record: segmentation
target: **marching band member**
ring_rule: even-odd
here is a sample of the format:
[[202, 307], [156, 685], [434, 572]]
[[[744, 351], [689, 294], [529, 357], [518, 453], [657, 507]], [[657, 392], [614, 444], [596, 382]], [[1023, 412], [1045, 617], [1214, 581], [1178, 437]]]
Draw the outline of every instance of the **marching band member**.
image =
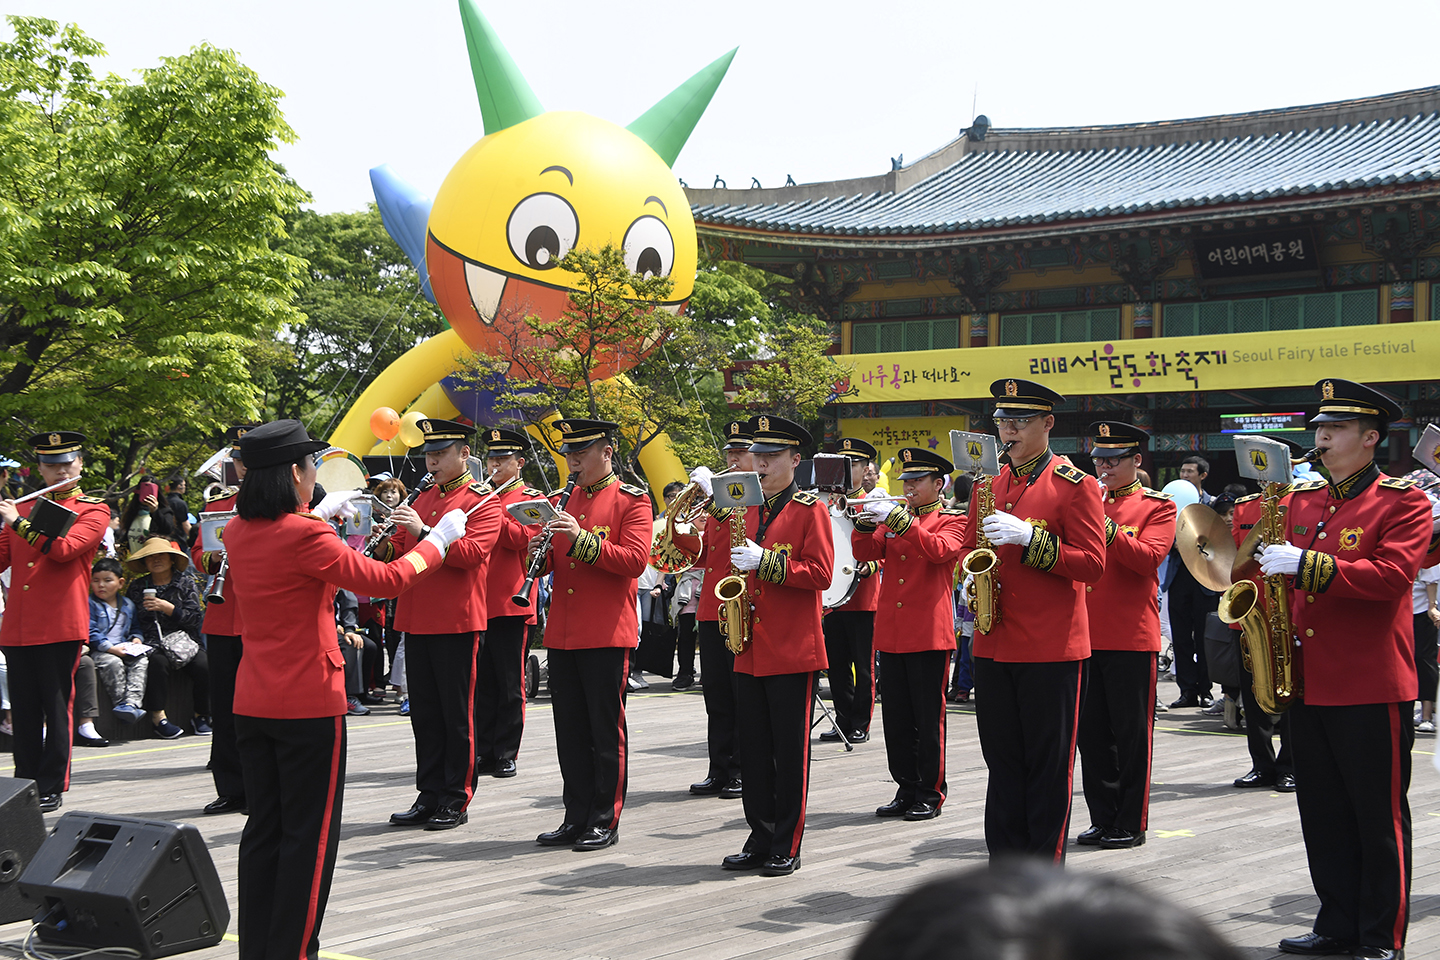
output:
[[[632, 652], [638, 643], [637, 580], [648, 562], [652, 533], [652, 506], [645, 490], [620, 482], [612, 470], [614, 422], [571, 418], [557, 423], [568, 468], [577, 480], [569, 503], [549, 525], [553, 538], [546, 563], [554, 572], [551, 607], [545, 634], [558, 759], [564, 783], [565, 820], [557, 829], [539, 835], [536, 842], [544, 846], [571, 846], [574, 851], [600, 850], [617, 843], [619, 822], [627, 788], [629, 749], [625, 707]], [[531, 554], [542, 546], [543, 534], [530, 540]]]
[[1090, 647], [1084, 584], [1098, 582], [1105, 568], [1105, 533], [1101, 505], [1085, 473], [1048, 449], [1054, 407], [1065, 399], [1037, 382], [1010, 379], [994, 381], [990, 390], [997, 399], [994, 417], [1001, 442], [1011, 442], [1008, 465], [972, 491], [964, 544], [966, 555], [974, 547], [981, 524], [976, 515], [981, 490], [987, 483], [993, 493], [995, 512], [984, 519], [983, 529], [999, 560], [995, 579], [1004, 585], [998, 600], [1001, 615], [989, 633], [974, 636], [974, 677], [984, 696], [977, 698], [977, 728], [989, 774], [985, 814], [985, 835], [991, 858], [1014, 852], [1064, 860], [1072, 790], [1076, 732]]
[[[210, 666], [209, 677], [213, 735], [211, 744], [210, 767], [218, 796], [203, 808], [204, 814], [218, 814], [246, 810], [243, 776], [235, 733], [234, 708], [235, 679], [243, 652], [242, 625], [227, 570], [226, 582], [222, 586], [223, 603], [206, 602], [201, 630], [205, 637]], [[203, 574], [214, 575], [220, 571], [224, 557], [221, 551], [206, 551], [201, 537], [196, 536], [191, 552], [196, 569]], [[239, 451], [240, 439], [258, 424], [233, 425], [225, 432], [224, 443], [229, 446], [237, 475], [243, 481], [245, 467]], [[238, 488], [224, 488], [206, 502], [204, 512], [227, 512], [235, 509]]]
[[536, 586], [532, 585], [529, 607], [519, 607], [512, 599], [526, 576], [525, 551], [536, 528], [523, 526], [504, 509], [512, 503], [544, 498], [544, 492], [524, 484], [520, 474], [531, 448], [528, 435], [516, 431], [494, 428], [484, 431], [488, 446], [486, 471], [492, 475], [500, 511], [499, 537], [489, 562], [485, 588], [488, 625], [480, 654], [476, 691], [476, 776], [487, 773], [496, 778], [514, 777], [525, 717], [524, 667], [527, 655], [528, 627], [536, 623]]
[[899, 787], [893, 800], [877, 809], [877, 816], [919, 821], [937, 818], [945, 801], [946, 690], [950, 656], [955, 646], [953, 583], [964, 533], [964, 513], [945, 508], [942, 494], [946, 477], [955, 469], [950, 461], [926, 448], [904, 448], [898, 452], [906, 505], [886, 501], [863, 503], [865, 512], [857, 521], [852, 541], [856, 562], [884, 560], [886, 575], [879, 587], [875, 637], [885, 686], [881, 705], [889, 772]]
[[1086, 588], [1091, 650], [1087, 684], [1077, 741], [1082, 764], [1082, 785], [1092, 825], [1077, 836], [1076, 843], [1112, 849], [1143, 845], [1147, 827], [1157, 665], [1160, 642], [1158, 599], [1159, 567], [1173, 544], [1177, 510], [1169, 495], [1143, 488], [1137, 474], [1148, 435], [1143, 430], [1122, 422], [1099, 421], [1089, 425], [1093, 459], [1102, 488], [1106, 558], [1103, 577]]
[[8, 671], [14, 742], [14, 777], [35, 780], [43, 813], [57, 810], [69, 785], [75, 672], [89, 636], [89, 585], [91, 566], [111, 518], [104, 500], [83, 495], [77, 482], [83, 469], [83, 434], [67, 431], [38, 433], [29, 439], [45, 487], [73, 480], [77, 484], [45, 495], [78, 515], [64, 537], [50, 537], [35, 530], [29, 521], [38, 501], [0, 500], [0, 571], [10, 567], [12, 578], [0, 638]]
[[387, 565], [361, 556], [338, 537], [329, 520], [345, 511], [356, 492], [332, 492], [307, 513], [301, 511], [313, 495], [317, 470], [313, 455], [329, 445], [309, 438], [299, 420], [278, 420], [256, 427], [239, 440], [247, 472], [236, 498], [237, 518], [226, 525], [224, 534], [239, 615], [248, 626], [235, 689], [235, 725], [250, 815], [242, 834], [237, 873], [239, 894], [239, 953], [242, 960], [288, 960], [319, 957], [319, 930], [327, 901], [339, 839], [346, 754], [344, 660], [336, 642], [334, 602], [337, 587], [371, 595], [395, 596], [440, 567], [446, 547], [466, 531], [462, 511], [449, 510], [415, 549]]
[[[707, 725], [708, 770], [705, 778], [690, 785], [690, 793], [698, 795], [717, 795], [723, 799], [737, 799], [743, 794], [736, 703], [735, 655], [727, 648], [718, 630], [719, 601], [714, 592], [714, 585], [728, 574], [730, 541], [728, 511], [717, 510], [712, 505], [704, 527], [702, 543], [696, 565], [704, 570], [697, 606], [696, 620]], [[730, 421], [725, 428], [726, 440], [723, 450], [728, 471], [754, 471], [751, 449], [754, 420], [747, 421]], [[710, 470], [698, 467], [690, 476], [709, 496], [713, 493]], [[746, 513], [746, 536], [753, 535], [757, 518]], [[688, 538], [677, 536], [677, 543], [686, 543]]]
[[751, 450], [766, 502], [757, 511], [754, 538], [731, 548], [730, 564], [747, 574], [747, 597], [753, 605], [752, 642], [735, 660], [745, 815], [751, 831], [740, 853], [725, 857], [722, 866], [731, 870], [759, 869], [768, 876], [789, 875], [799, 869], [809, 775], [811, 719], [819, 670], [826, 668], [821, 619], [821, 592], [830, 585], [834, 552], [828, 509], [815, 495], [799, 491], [793, 478], [802, 448], [813, 440], [801, 425], [777, 416], [757, 416]]
[[1290, 708], [1298, 807], [1310, 870], [1320, 907], [1311, 933], [1279, 941], [1281, 951], [1306, 955], [1348, 954], [1358, 958], [1395, 958], [1403, 951], [1409, 916], [1411, 820], [1407, 797], [1414, 732], [1411, 712], [1417, 689], [1412, 637], [1411, 588], [1431, 540], [1429, 501], [1412, 481], [1385, 476], [1374, 463], [1375, 449], [1402, 412], [1399, 402], [1385, 393], [1348, 380], [1326, 379], [1315, 386], [1321, 399], [1314, 438], [1330, 480], [1293, 483], [1284, 519], [1287, 542], [1263, 548], [1260, 558], [1262, 573], [1292, 578], [1292, 622], [1303, 659], [1303, 699]]
[[415, 743], [417, 799], [409, 810], [390, 815], [391, 825], [422, 826], [430, 830], [452, 829], [468, 821], [467, 807], [474, 792], [476, 673], [487, 624], [486, 570], [501, 527], [501, 507], [494, 497], [480, 505], [490, 491], [471, 476], [468, 465], [472, 427], [455, 421], [421, 419], [426, 467], [435, 482], [417, 497], [412, 506], [400, 505], [390, 515], [397, 525], [388, 545], [377, 550], [377, 558], [387, 560], [402, 556], [425, 538], [431, 524], [450, 509], [470, 510], [463, 535], [450, 545], [441, 569], [396, 605], [395, 627], [406, 635], [406, 678]]
[[[840, 742], [842, 729], [853, 744], [869, 740], [869, 728], [874, 705], [874, 641], [876, 613], [880, 584], [878, 559], [861, 562], [857, 558], [862, 578], [853, 596], [843, 605], [825, 613], [823, 620], [829, 682], [837, 729], [820, 734], [821, 741]], [[872, 444], [857, 438], [840, 438], [837, 451], [850, 460], [849, 501], [860, 501], [866, 494], [864, 475], [874, 467], [879, 452]], [[894, 507], [893, 501], [883, 506]]]

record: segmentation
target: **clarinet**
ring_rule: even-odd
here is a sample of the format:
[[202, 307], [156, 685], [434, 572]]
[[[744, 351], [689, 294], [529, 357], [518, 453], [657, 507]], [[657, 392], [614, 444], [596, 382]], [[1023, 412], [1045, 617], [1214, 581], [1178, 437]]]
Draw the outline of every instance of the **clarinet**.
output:
[[[393, 518], [394, 510], [389, 516], [379, 524], [373, 526], [372, 531], [363, 548], [362, 553], [366, 558], [372, 558], [380, 543], [388, 538], [394, 533], [397, 523]], [[428, 489], [433, 483], [433, 474], [427, 473], [405, 499], [395, 509], [401, 506], [411, 506], [421, 493]]]
[[[526, 577], [519, 590], [511, 599], [515, 605], [528, 608], [531, 604], [529, 593], [546, 561], [551, 545], [553, 534], [548, 528], [528, 568]], [[576, 473], [571, 473], [559, 499], [557, 506], [559, 511], [565, 510], [576, 483], [577, 477]]]
[[223, 595], [223, 591], [228, 571], [228, 552], [222, 554], [222, 561], [219, 569], [213, 581], [211, 590], [205, 598], [208, 603], [222, 605], [226, 602]]

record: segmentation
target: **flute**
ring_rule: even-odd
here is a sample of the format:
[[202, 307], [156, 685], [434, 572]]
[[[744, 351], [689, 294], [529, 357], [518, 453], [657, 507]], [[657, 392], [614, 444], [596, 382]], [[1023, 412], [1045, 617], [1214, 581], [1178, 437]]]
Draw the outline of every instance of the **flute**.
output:
[[[521, 607], [527, 607], [531, 605], [529, 594], [533, 585], [545, 563], [550, 549], [553, 536], [547, 525], [547, 530], [530, 564], [526, 577], [519, 591], [511, 598], [514, 604]], [[557, 511], [564, 511], [576, 485], [577, 474], [572, 472], [569, 477], [557, 504]]]
[[64, 487], [71, 486], [79, 482], [80, 477], [76, 476], [51, 485], [23, 496], [13, 501], [16, 505], [36, 499], [46, 494]]

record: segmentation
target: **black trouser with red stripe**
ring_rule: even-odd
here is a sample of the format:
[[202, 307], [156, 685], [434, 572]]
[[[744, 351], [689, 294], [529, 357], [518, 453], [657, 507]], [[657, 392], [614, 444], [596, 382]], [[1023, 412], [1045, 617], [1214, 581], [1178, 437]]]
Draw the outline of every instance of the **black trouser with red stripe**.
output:
[[1083, 790], [1092, 825], [1104, 828], [1112, 827], [1137, 833], [1147, 828], [1155, 701], [1157, 658], [1153, 651], [1093, 650], [1089, 663], [1087, 684], [1081, 713], [1077, 741], [1082, 767]]
[[74, 677], [84, 643], [77, 640], [57, 643], [5, 647], [14, 736], [14, 777], [35, 780], [40, 796], [59, 794], [68, 789], [73, 731]]
[[827, 673], [836, 723], [846, 734], [868, 732], [874, 705], [874, 660], [873, 639], [875, 615], [873, 611], [842, 610], [827, 612], [822, 621], [828, 665]]
[[210, 705], [213, 731], [210, 759], [212, 775], [218, 796], [242, 800], [246, 797], [239, 753], [236, 741], [235, 719], [233, 709], [236, 677], [243, 650], [241, 637], [235, 636], [206, 634], [206, 644], [210, 659], [209, 683], [210, 687]]
[[736, 677], [734, 670], [735, 655], [727, 649], [719, 630], [718, 621], [699, 621], [697, 628], [703, 686], [702, 690], [707, 716], [708, 776], [728, 781], [741, 777], [741, 770], [738, 728]]
[[319, 931], [329, 894], [339, 840], [346, 760], [346, 729], [344, 716], [306, 719], [273, 719], [236, 715], [235, 724], [250, 814], [242, 833], [237, 873], [239, 900], [237, 928], [240, 960], [292, 960], [319, 957]]
[[988, 771], [984, 834], [991, 859], [1010, 853], [1034, 854], [1059, 863], [1064, 860], [1073, 785], [1073, 773], [1079, 709], [1084, 698], [1087, 661], [1039, 662], [1001, 662], [978, 656], [974, 658], [977, 730]]
[[593, 827], [617, 828], [628, 785], [628, 734], [625, 705], [633, 649], [607, 647], [548, 651], [548, 680], [556, 733], [556, 748], [564, 786], [565, 822], [587, 830]]
[[881, 707], [889, 772], [898, 785], [896, 798], [911, 803], [922, 802], [940, 806], [944, 804], [947, 788], [945, 773], [946, 695], [950, 649], [896, 654], [882, 652], [878, 655], [885, 686]]
[[1344, 706], [1315, 706], [1298, 702], [1289, 710], [1297, 787], [1297, 802], [1312, 880], [1321, 904], [1313, 929], [1318, 934], [1361, 945], [1399, 949], [1405, 945], [1411, 875], [1411, 816], [1407, 798], [1414, 733], [1411, 702]]
[[804, 828], [811, 755], [811, 723], [818, 672], [764, 676], [756, 676], [736, 671], [744, 812], [751, 831], [743, 849], [771, 856], [792, 857], [799, 854]]
[[448, 634], [426, 634], [406, 633], [406, 676], [416, 753], [416, 785], [419, 803], [428, 807], [444, 806], [465, 809], [473, 795], [475, 754], [475, 694], [478, 659], [485, 635], [483, 631]]
[[525, 714], [524, 668], [527, 652], [527, 626], [525, 616], [506, 616], [489, 618], [480, 655], [475, 698], [476, 731], [475, 736], [475, 757], [490, 760], [516, 760], [521, 741]]

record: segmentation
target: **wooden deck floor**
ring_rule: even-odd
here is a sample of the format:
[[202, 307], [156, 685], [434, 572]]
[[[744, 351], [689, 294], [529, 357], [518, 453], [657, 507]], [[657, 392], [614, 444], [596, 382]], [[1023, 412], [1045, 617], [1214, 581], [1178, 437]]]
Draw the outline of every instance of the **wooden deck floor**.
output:
[[[985, 778], [971, 706], [951, 707], [948, 750], [950, 798], [940, 819], [922, 824], [877, 820], [872, 810], [891, 797], [877, 708], [873, 740], [847, 755], [839, 745], [816, 744], [802, 871], [787, 879], [720, 871], [720, 858], [737, 850], [746, 835], [740, 802], [689, 796], [686, 785], [705, 775], [703, 702], [699, 691], [671, 693], [666, 680], [630, 699], [631, 761], [629, 795], [617, 847], [593, 855], [538, 848], [532, 838], [560, 822], [559, 783], [548, 699], [531, 703], [519, 778], [483, 781], [467, 826], [445, 833], [402, 831], [386, 826], [387, 815], [412, 803], [413, 747], [408, 724], [390, 704], [351, 722], [344, 830], [322, 942], [325, 954], [384, 960], [465, 956], [563, 959], [843, 957], [894, 897], [939, 872], [985, 862], [982, 817]], [[1071, 848], [1069, 868], [1116, 873], [1199, 911], [1254, 960], [1275, 957], [1278, 938], [1307, 930], [1316, 910], [1292, 795], [1233, 789], [1229, 781], [1249, 769], [1243, 736], [1225, 731], [1219, 720], [1187, 710], [1162, 714], [1157, 726], [1149, 843], [1134, 851]], [[151, 741], [78, 751], [65, 810], [98, 810], [197, 823], [211, 849], [233, 910], [240, 816], [202, 817], [199, 808], [213, 797], [205, 739], [188, 737], [173, 743]], [[1410, 798], [1414, 819], [1414, 867], [1410, 958], [1440, 956], [1440, 776], [1431, 765], [1435, 737], [1418, 738]], [[237, 954], [233, 940], [191, 956], [229, 958]], [[1087, 824], [1077, 780], [1074, 832]], [[25, 926], [0, 925], [0, 941], [17, 940]]]

